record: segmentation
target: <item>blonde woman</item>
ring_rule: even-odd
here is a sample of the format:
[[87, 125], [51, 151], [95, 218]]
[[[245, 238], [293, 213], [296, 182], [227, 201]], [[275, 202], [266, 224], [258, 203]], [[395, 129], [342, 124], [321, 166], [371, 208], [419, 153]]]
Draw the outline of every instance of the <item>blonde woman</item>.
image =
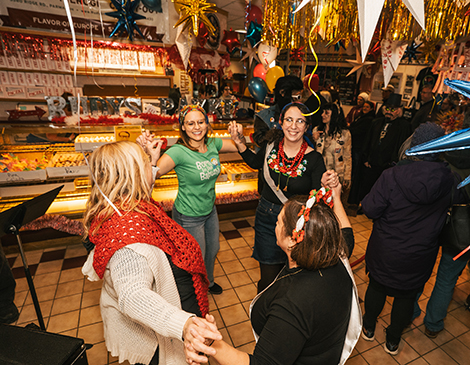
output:
[[[149, 159], [140, 146], [132, 142], [123, 141], [104, 145], [97, 149], [90, 158], [90, 165], [92, 186], [84, 217], [84, 226], [90, 240], [95, 246], [83, 268], [83, 272], [91, 280], [103, 279], [100, 302], [106, 345], [112, 356], [119, 357], [119, 362], [128, 361], [132, 364], [180, 364], [185, 361], [183, 341], [191, 343], [190, 329], [211, 336], [206, 327], [197, 327], [192, 320], [195, 315], [202, 316], [208, 314], [207, 279], [200, 249], [193, 237], [168, 217], [161, 207], [150, 196], [154, 180]], [[213, 353], [207, 347], [208, 354]]]

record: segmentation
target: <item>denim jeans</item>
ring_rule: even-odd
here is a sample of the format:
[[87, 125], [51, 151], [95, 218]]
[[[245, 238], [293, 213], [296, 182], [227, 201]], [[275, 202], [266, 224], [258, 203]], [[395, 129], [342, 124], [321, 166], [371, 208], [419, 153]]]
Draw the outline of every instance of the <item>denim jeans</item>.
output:
[[205, 216], [194, 217], [181, 214], [174, 207], [172, 211], [172, 216], [174, 220], [191, 234], [200, 245], [205, 265], [210, 286], [214, 285], [214, 270], [215, 260], [220, 247], [219, 238], [219, 222], [217, 212], [214, 205], [212, 212]]
[[254, 228], [255, 232], [255, 237], [254, 248], [252, 257], [262, 264], [272, 265], [285, 264], [287, 259], [287, 256], [277, 244], [275, 229], [278, 216], [283, 206], [272, 203], [261, 197], [256, 211]]
[[444, 327], [444, 319], [447, 314], [447, 308], [452, 298], [455, 285], [459, 277], [468, 262], [464, 260], [463, 261], [459, 260], [453, 261], [453, 255], [450, 254], [443, 251], [440, 262], [434, 288], [426, 308], [426, 314], [424, 318], [424, 325], [430, 330], [436, 332], [442, 330]]

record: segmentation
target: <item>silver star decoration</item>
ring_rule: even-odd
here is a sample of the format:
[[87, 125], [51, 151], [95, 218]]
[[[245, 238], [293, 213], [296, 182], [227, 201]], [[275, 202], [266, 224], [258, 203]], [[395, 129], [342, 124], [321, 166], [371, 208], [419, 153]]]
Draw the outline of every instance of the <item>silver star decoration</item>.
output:
[[260, 61], [257, 54], [257, 49], [251, 47], [250, 43], [248, 41], [247, 44], [248, 47], [242, 47], [242, 50], [247, 53], [241, 58], [241, 61], [243, 61], [248, 58], [249, 58], [249, 67], [251, 67], [251, 65], [254, 58], [257, 62], [261, 62]]
[[375, 62], [368, 61], [362, 62], [361, 56], [358, 47], [356, 47], [356, 60], [345, 60], [349, 63], [353, 65], [353, 67], [350, 72], [346, 75], [346, 77], [356, 72], [356, 82], [358, 82], [364, 66], [375, 64]]

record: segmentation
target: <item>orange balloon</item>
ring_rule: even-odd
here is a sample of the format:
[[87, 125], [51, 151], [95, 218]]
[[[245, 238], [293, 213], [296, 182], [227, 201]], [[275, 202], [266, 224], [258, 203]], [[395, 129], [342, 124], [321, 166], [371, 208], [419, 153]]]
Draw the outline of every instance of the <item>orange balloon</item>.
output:
[[265, 80], [268, 87], [271, 91], [273, 91], [275, 87], [277, 80], [281, 77], [285, 76], [284, 71], [280, 66], [274, 66], [267, 71]]
[[264, 80], [266, 80], [266, 70], [264, 66], [260, 63], [257, 65], [256, 65], [253, 71], [253, 77], [258, 77]]

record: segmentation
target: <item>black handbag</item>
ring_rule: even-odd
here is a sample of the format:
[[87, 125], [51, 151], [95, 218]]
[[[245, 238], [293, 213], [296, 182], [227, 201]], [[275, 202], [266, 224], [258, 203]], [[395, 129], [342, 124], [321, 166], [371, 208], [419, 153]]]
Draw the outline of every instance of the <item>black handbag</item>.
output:
[[[455, 257], [457, 255], [467, 248], [470, 244], [470, 204], [452, 204], [448, 211], [445, 224], [439, 236], [439, 243], [443, 246], [443, 250]], [[470, 250], [459, 258], [459, 260], [470, 260]], [[453, 203], [454, 188], [453, 188], [451, 202]]]

